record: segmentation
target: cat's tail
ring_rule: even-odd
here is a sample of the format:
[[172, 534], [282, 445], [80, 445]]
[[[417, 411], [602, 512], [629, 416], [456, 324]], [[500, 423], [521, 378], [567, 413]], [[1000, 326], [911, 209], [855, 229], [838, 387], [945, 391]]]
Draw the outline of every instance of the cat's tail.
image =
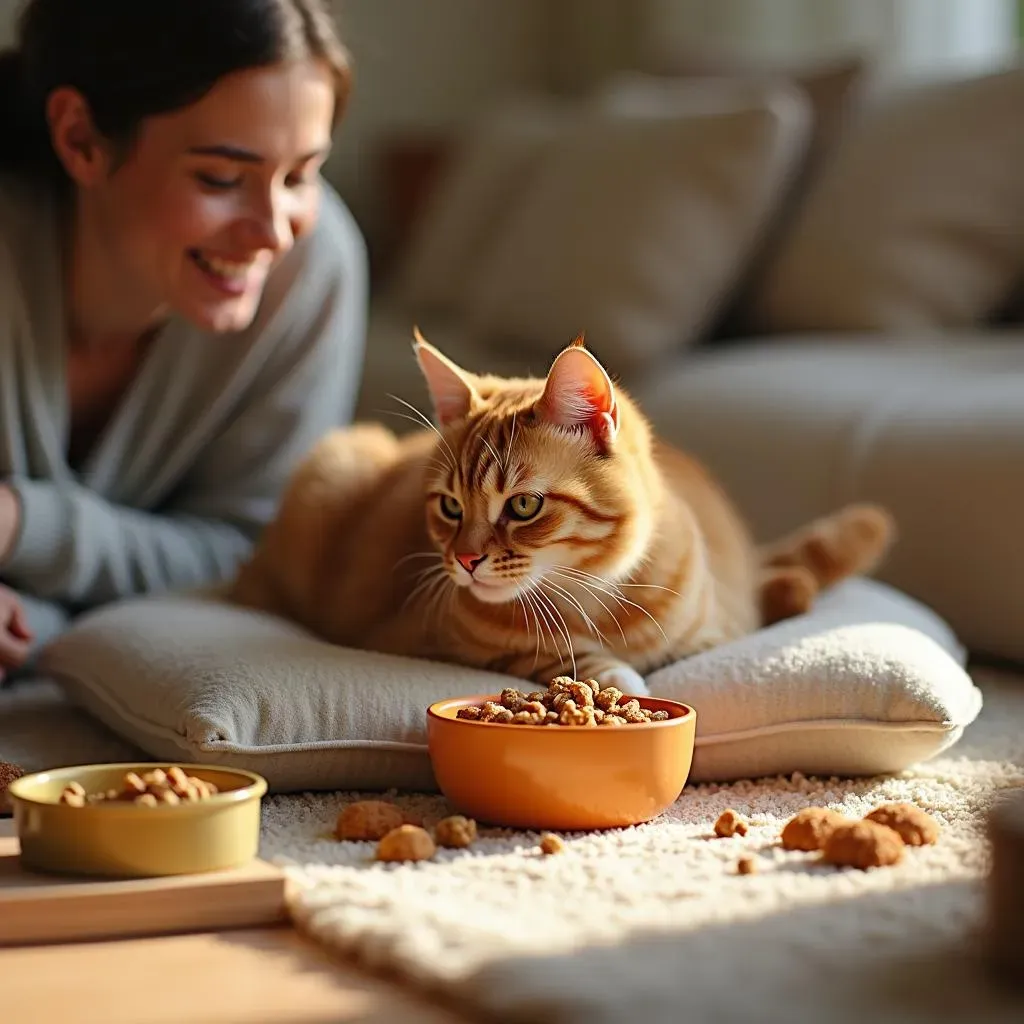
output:
[[761, 562], [760, 593], [762, 624], [766, 625], [807, 612], [820, 591], [847, 577], [870, 574], [876, 570], [895, 540], [896, 526], [892, 515], [880, 506], [869, 504], [850, 504], [829, 515], [812, 521], [790, 534], [760, 548]]

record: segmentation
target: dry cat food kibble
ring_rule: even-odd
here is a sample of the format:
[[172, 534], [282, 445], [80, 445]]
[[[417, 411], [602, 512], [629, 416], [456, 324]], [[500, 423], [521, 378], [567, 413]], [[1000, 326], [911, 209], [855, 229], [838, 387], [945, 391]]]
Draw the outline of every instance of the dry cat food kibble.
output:
[[17, 765], [10, 762], [0, 761], [0, 815], [11, 814], [12, 810], [9, 798], [6, 791], [9, 785], [24, 774], [23, 770]]
[[636, 698], [623, 702], [624, 694], [614, 686], [602, 688], [593, 678], [581, 681], [562, 676], [551, 681], [546, 692], [538, 691], [524, 692], [514, 688], [503, 689], [498, 701], [486, 701], [480, 705], [471, 705], [460, 709], [457, 714], [458, 719], [500, 724], [586, 726], [617, 726], [663, 721], [669, 718], [668, 711], [652, 711], [642, 708]]
[[454, 815], [441, 820], [435, 827], [434, 834], [437, 845], [448, 848], [468, 848], [477, 839], [477, 828], [475, 820], [459, 815]]
[[545, 855], [550, 855], [562, 853], [565, 849], [564, 841], [557, 835], [553, 833], [544, 833], [540, 839], [539, 845], [541, 852]]
[[870, 821], [863, 820], [840, 825], [832, 830], [825, 843], [822, 854], [824, 860], [832, 865], [854, 867], [863, 870], [870, 868], [895, 865], [901, 861], [904, 855], [905, 845], [899, 833], [886, 826]]
[[907, 846], [930, 845], [936, 843], [939, 833], [938, 825], [932, 817], [916, 806], [905, 803], [885, 804], [866, 815], [865, 820], [886, 826], [899, 834]]
[[342, 810], [338, 817], [335, 828], [335, 834], [338, 839], [359, 841], [366, 840], [378, 841], [393, 830], [406, 823], [405, 818], [399, 808], [392, 804], [382, 801], [368, 800], [351, 803]]
[[801, 810], [786, 824], [781, 833], [781, 842], [784, 849], [794, 851], [813, 852], [821, 850], [834, 829], [841, 825], [849, 823], [848, 819], [838, 812], [824, 807], [809, 807]]
[[164, 804], [171, 805], [208, 799], [219, 791], [214, 784], [188, 774], [177, 765], [165, 770], [157, 768], [140, 775], [133, 771], [125, 774], [120, 789], [112, 788], [104, 792], [87, 793], [82, 785], [77, 782], [70, 783], [63, 790], [59, 799], [60, 803], [77, 807], [106, 802], [133, 803], [137, 805], [154, 807]]
[[757, 862], [752, 856], [746, 856], [739, 859], [736, 870], [738, 875], [750, 875], [757, 873]]
[[717, 836], [727, 838], [737, 835], [743, 836], [747, 834], [748, 827], [745, 821], [732, 809], [726, 809], [717, 820], [714, 827]]
[[461, 815], [451, 815], [439, 821], [433, 828], [433, 836], [423, 827], [419, 816], [404, 811], [394, 804], [383, 800], [364, 800], [350, 803], [338, 814], [333, 835], [341, 841], [377, 841], [375, 858], [380, 861], [418, 861], [432, 859], [438, 847], [464, 849], [469, 847], [477, 840], [477, 826], [474, 820]]
[[902, 861], [905, 846], [920, 846], [936, 843], [939, 832], [938, 825], [931, 816], [916, 806], [906, 803], [891, 803], [880, 806], [857, 822], [836, 811], [821, 807], [808, 807], [797, 813], [784, 827], [781, 834], [781, 845], [785, 850], [810, 852], [821, 851], [823, 860], [834, 865], [855, 867], [862, 869], [894, 865]]
[[436, 851], [435, 843], [427, 831], [421, 827], [407, 824], [403, 824], [389, 832], [380, 839], [376, 853], [377, 861], [394, 862], [422, 861], [431, 859]]

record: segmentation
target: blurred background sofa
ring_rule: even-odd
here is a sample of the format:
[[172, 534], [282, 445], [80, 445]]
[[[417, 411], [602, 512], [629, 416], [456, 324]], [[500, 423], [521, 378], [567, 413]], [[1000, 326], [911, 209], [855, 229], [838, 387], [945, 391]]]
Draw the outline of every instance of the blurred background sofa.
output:
[[[915, 46], [894, 44], [884, 26], [907, 36], [923, 5], [832, 1], [832, 43], [808, 4], [782, 1], [759, 5], [725, 1], [716, 20], [700, 19], [691, 3], [644, 4], [646, 45], [626, 31], [629, 5], [597, 4], [593, 11], [617, 11], [618, 38], [572, 82], [531, 79], [480, 98], [463, 117], [384, 131], [378, 141], [374, 305], [358, 416], [412, 430], [393, 394], [424, 409], [427, 400], [409, 347], [413, 325], [469, 370], [542, 374], [559, 348], [579, 334], [642, 404], [663, 436], [697, 455], [724, 481], [761, 537], [768, 538], [851, 500], [881, 501], [897, 516], [901, 540], [879, 576], [928, 603], [951, 621], [974, 654], [1024, 661], [1024, 300], [1024, 66], [1018, 62], [1017, 4], [936, 2]], [[791, 43], [808, 18], [818, 33], [798, 48]]]

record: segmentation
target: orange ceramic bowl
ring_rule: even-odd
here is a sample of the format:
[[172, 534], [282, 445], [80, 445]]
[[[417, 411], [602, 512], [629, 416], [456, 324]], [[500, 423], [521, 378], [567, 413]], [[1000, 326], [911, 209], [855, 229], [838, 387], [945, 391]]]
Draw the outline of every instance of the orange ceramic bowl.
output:
[[458, 811], [482, 823], [508, 827], [570, 831], [623, 827], [649, 821], [675, 802], [687, 781], [694, 748], [696, 713], [690, 706], [668, 700], [646, 697], [636, 698], [644, 709], [668, 711], [669, 720], [613, 728], [495, 724], [456, 718], [459, 708], [500, 698], [486, 695], [449, 699], [430, 705], [427, 714], [428, 747], [435, 777], [444, 796]]

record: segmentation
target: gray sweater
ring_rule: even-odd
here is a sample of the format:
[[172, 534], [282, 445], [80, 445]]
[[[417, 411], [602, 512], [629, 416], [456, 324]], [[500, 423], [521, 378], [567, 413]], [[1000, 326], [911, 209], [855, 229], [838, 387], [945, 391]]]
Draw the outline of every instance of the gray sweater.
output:
[[0, 580], [24, 594], [80, 609], [143, 592], [204, 586], [229, 577], [273, 512], [293, 465], [325, 430], [350, 420], [362, 369], [368, 285], [363, 238], [342, 201], [327, 188], [318, 224], [272, 272], [255, 322], [243, 332], [217, 336], [172, 319], [153, 343], [137, 377], [78, 473], [67, 462], [69, 414], [65, 381], [66, 338], [57, 214], [53, 204], [23, 185], [0, 181], [0, 477], [15, 488], [22, 504], [22, 524], [12, 551], [0, 567]]

